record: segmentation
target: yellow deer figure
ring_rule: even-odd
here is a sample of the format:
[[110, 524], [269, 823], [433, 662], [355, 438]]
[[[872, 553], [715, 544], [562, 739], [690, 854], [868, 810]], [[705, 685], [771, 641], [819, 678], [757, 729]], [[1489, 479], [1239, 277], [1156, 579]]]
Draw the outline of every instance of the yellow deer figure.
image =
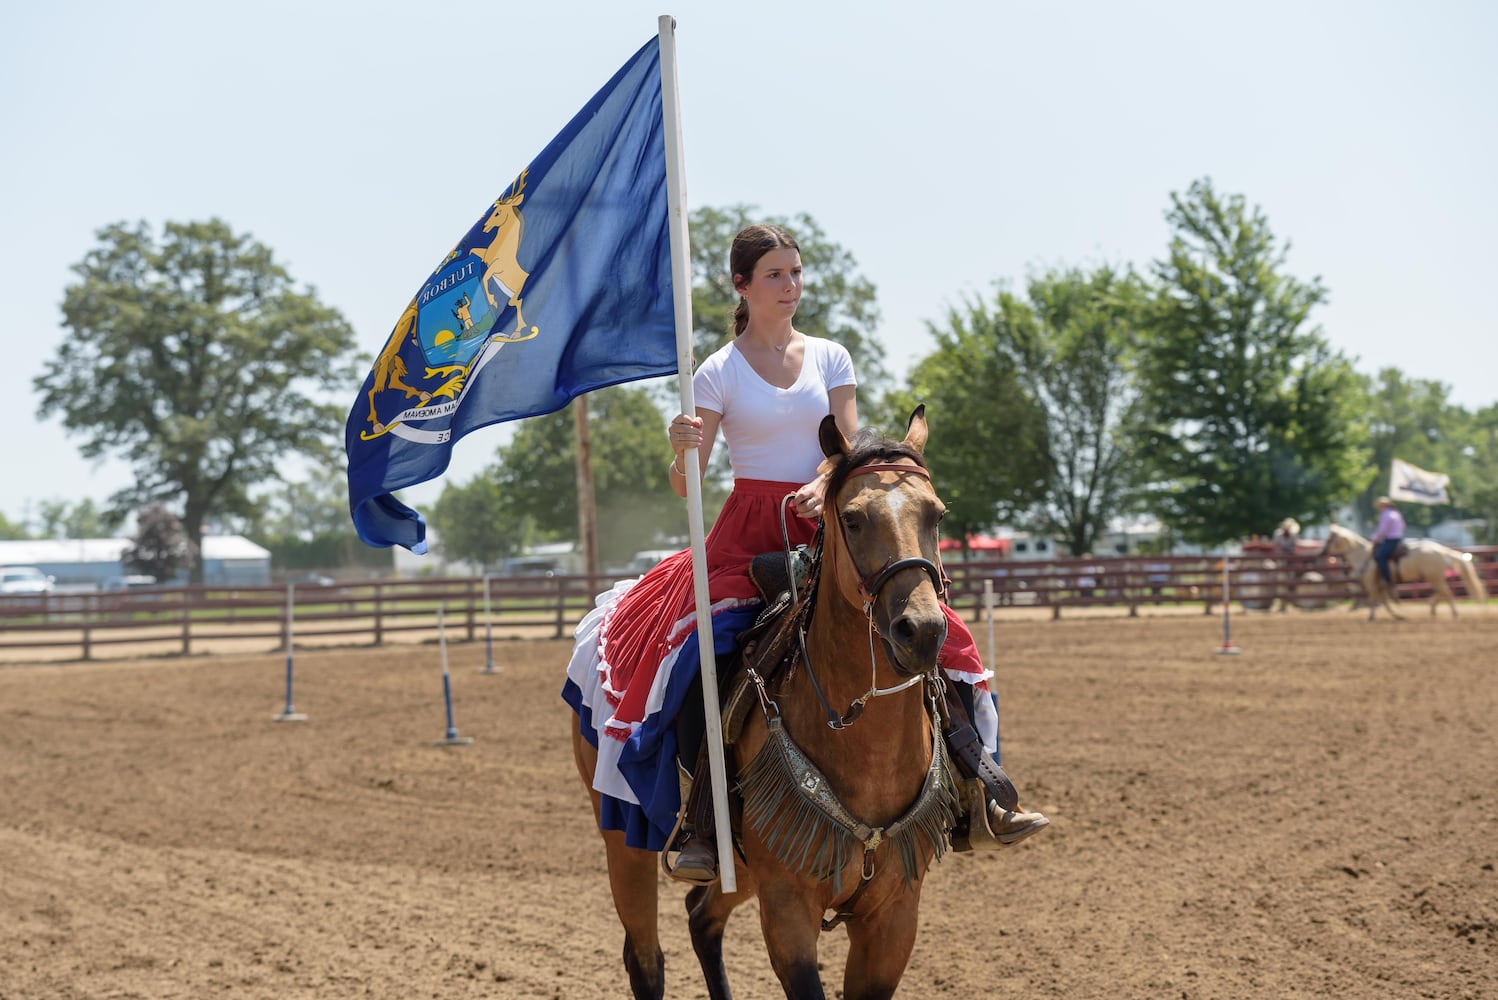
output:
[[487, 300], [498, 311], [500, 307], [493, 291], [492, 282], [508, 295], [508, 304], [516, 308], [517, 326], [510, 335], [497, 335], [494, 339], [509, 342], [528, 340], [539, 332], [533, 327], [527, 330], [521, 309], [521, 292], [529, 274], [519, 264], [517, 255], [524, 228], [524, 220], [520, 210], [527, 171], [523, 170], [508, 194], [493, 202], [493, 210], [483, 226], [484, 232], [495, 232], [489, 246], [469, 250], [486, 264], [482, 284]]

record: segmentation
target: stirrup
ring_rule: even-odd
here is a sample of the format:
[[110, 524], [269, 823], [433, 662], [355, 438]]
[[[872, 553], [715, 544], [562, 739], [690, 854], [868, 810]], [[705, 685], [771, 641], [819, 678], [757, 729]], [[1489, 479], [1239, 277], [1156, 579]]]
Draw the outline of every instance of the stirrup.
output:
[[710, 885], [718, 881], [716, 853], [711, 853], [712, 869], [698, 869], [704, 874], [689, 874], [690, 870], [679, 870], [683, 849], [680, 845], [700, 840], [696, 831], [687, 828], [687, 814], [691, 804], [692, 776], [678, 760], [677, 764], [681, 803], [675, 823], [660, 854], [660, 863], [663, 873], [674, 880], [697, 886]]
[[990, 803], [986, 788], [981, 780], [973, 778], [961, 780], [962, 794], [965, 811], [952, 831], [951, 840], [954, 852], [997, 850], [1014, 845], [1045, 828], [1050, 822], [1042, 813], [1020, 813], [1034, 818], [1019, 826], [1001, 833], [994, 830], [990, 818]]

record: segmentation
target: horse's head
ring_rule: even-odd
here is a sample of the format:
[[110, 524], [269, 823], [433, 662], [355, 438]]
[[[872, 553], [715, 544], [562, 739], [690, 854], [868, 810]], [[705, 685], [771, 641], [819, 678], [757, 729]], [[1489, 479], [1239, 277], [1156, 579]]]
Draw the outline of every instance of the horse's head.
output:
[[904, 441], [888, 440], [867, 429], [848, 442], [831, 416], [825, 417], [818, 432], [822, 449], [830, 462], [825, 516], [831, 522], [825, 533], [832, 557], [823, 561], [834, 587], [852, 604], [862, 607], [884, 640], [895, 670], [910, 677], [933, 669], [946, 635], [946, 619], [940, 604], [941, 575], [938, 565], [938, 524], [946, 510], [934, 490], [922, 456], [928, 434], [923, 405], [913, 412]]
[[1354, 550], [1353, 536], [1351, 532], [1339, 525], [1334, 524], [1329, 527], [1327, 539], [1319, 555], [1323, 557], [1345, 557]]

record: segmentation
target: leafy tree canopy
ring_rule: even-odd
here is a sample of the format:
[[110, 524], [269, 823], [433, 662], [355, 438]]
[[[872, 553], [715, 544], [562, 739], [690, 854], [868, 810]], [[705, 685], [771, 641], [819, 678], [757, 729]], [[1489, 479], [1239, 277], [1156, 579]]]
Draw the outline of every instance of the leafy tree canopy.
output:
[[[664, 436], [665, 419], [646, 389], [617, 386], [589, 394], [590, 437], [600, 555], [605, 565], [625, 561], [633, 552], [658, 545], [663, 538], [681, 536], [686, 525], [681, 502], [667, 482], [669, 455]], [[542, 536], [555, 539], [577, 538], [578, 524], [575, 419], [570, 406], [556, 413], [523, 420], [510, 444], [502, 448], [496, 475], [501, 499], [518, 516], [529, 518]]]
[[218, 220], [195, 223], [167, 223], [159, 242], [146, 224], [109, 226], [98, 233], [99, 245], [72, 269], [79, 279], [66, 288], [62, 308], [66, 334], [46, 371], [35, 379], [42, 416], [59, 414], [66, 430], [84, 439], [79, 451], [88, 459], [114, 453], [134, 466], [136, 482], [109, 499], [113, 514], [159, 500], [179, 505], [188, 537], [199, 537], [208, 519], [252, 511], [251, 488], [278, 478], [288, 455], [335, 465], [346, 403], [360, 378], [351, 327], [336, 310], [319, 303], [314, 290], [297, 291], [269, 249]]
[[1173, 230], [1167, 257], [1154, 265], [1159, 288], [1139, 343], [1141, 390], [1139, 456], [1151, 481], [1150, 507], [1181, 537], [1205, 545], [1267, 532], [1284, 516], [1315, 522], [1364, 484], [1366, 421], [1358, 379], [1347, 360], [1307, 325], [1311, 310], [1326, 298], [1319, 280], [1304, 282], [1284, 273], [1285, 257], [1260, 209], [1249, 209], [1242, 196], [1219, 197], [1208, 180], [1195, 181], [1185, 195], [1174, 194], [1167, 218]]
[[469, 562], [487, 570], [496, 567], [503, 559], [520, 554], [535, 539], [537, 532], [533, 518], [519, 512], [501, 484], [498, 466], [490, 466], [465, 484], [446, 486], [431, 513], [431, 523], [441, 551], [449, 559]]
[[998, 348], [1012, 354], [1023, 386], [1045, 414], [1047, 481], [1037, 510], [1040, 527], [1066, 540], [1074, 556], [1092, 551], [1110, 519], [1127, 506], [1132, 476], [1131, 447], [1124, 433], [1137, 404], [1138, 394], [1128, 364], [1130, 346], [1137, 337], [1147, 296], [1143, 283], [1135, 275], [1103, 266], [1089, 274], [1079, 270], [1054, 271], [1030, 280], [1027, 290], [1034, 321], [1012, 326], [1013, 341], [1001, 341]]
[[23, 540], [29, 537], [24, 524], [17, 524], [10, 521], [2, 514], [0, 514], [0, 540]]
[[[1458, 464], [1458, 469], [1465, 473], [1453, 486], [1456, 494], [1453, 498], [1467, 516], [1485, 520], [1479, 538], [1485, 544], [1498, 543], [1498, 404], [1493, 404], [1470, 416], [1467, 422], [1466, 443], [1463, 449], [1464, 462]], [[1454, 480], [1459, 473], [1453, 472]]]
[[[1447, 387], [1439, 382], [1407, 379], [1398, 369], [1385, 368], [1366, 386], [1370, 452], [1354, 502], [1359, 520], [1367, 526], [1377, 522], [1374, 500], [1389, 491], [1391, 462], [1396, 457], [1424, 469], [1461, 475], [1471, 416], [1447, 401]], [[1453, 514], [1453, 506], [1407, 504], [1400, 507], [1410, 529], [1423, 530]], [[1454, 482], [1453, 493], [1460, 497], [1459, 482]]]
[[1017, 329], [1035, 323], [1031, 309], [1010, 293], [1001, 293], [993, 305], [975, 300], [950, 309], [943, 324], [927, 324], [939, 348], [915, 365], [908, 390], [888, 394], [885, 432], [900, 437], [915, 402], [925, 402], [932, 435], [925, 454], [937, 489], [948, 509], [943, 532], [959, 539], [1025, 515], [1040, 499], [1048, 476], [1046, 430], [1043, 411], [1026, 391], [1014, 356], [999, 346], [1018, 338]]
[[80, 539], [110, 537], [119, 526], [118, 520], [99, 509], [92, 499], [85, 498], [75, 504], [59, 499], [47, 500], [39, 503], [40, 537], [51, 539]]

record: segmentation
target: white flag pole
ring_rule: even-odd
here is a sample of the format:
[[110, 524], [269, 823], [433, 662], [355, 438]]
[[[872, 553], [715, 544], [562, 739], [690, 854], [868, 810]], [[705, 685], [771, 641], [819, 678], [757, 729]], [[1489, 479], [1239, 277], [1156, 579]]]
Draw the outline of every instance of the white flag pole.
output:
[[[675, 18], [669, 14], [658, 18], [670, 239], [681, 412], [694, 415], [691, 282], [684, 167], [674, 39]], [[722, 892], [730, 893], [737, 891], [729, 817], [716, 664], [707, 577], [699, 452], [689, 449], [686, 455], [685, 476], [697, 622], [710, 775]]]

